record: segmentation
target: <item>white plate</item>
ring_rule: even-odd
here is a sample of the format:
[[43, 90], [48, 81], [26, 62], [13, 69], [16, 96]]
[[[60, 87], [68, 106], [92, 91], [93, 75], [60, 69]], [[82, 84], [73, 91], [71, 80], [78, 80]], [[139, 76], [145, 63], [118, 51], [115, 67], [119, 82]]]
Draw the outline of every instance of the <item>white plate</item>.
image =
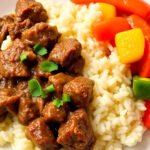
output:
[[[15, 5], [17, 0], [0, 0], [0, 16], [13, 12], [14, 12]], [[137, 146], [130, 148], [125, 148], [125, 150], [150, 150], [150, 131], [147, 131], [144, 135], [143, 139], [141, 143], [137, 144]], [[11, 150], [11, 148], [7, 148], [8, 147], [4, 148], [0, 148], [0, 150]], [[147, 1], [149, 4], [150, 2], [150, 0], [144, 0]], [[57, 1], [63, 1], [61, 0], [54, 0]]]

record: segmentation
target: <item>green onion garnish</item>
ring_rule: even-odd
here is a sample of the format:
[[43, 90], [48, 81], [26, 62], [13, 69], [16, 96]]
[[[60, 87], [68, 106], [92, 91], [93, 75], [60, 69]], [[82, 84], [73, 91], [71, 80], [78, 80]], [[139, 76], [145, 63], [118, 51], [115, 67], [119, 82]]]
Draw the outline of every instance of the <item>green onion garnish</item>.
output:
[[33, 48], [34, 50], [38, 55], [43, 56], [47, 54], [48, 52], [48, 50], [40, 44], [36, 44]]
[[62, 100], [64, 101], [62, 102], [71, 102], [71, 97], [67, 94], [63, 94]]
[[56, 98], [53, 102], [54, 106], [58, 108], [62, 106], [63, 106], [63, 101], [57, 98], [57, 100]]
[[58, 70], [58, 65], [51, 61], [45, 61], [40, 64], [40, 69], [45, 72], [52, 72]]
[[32, 80], [28, 81], [28, 85], [30, 92], [33, 97], [37, 97], [41, 96], [42, 98], [46, 98], [47, 97], [41, 86], [37, 80], [35, 79], [30, 79]]
[[27, 59], [27, 54], [23, 53], [25, 54], [21, 54], [20, 57], [20, 61], [22, 61], [22, 62]]
[[55, 89], [54, 85], [51, 85], [47, 87], [46, 90], [47, 92], [51, 92], [50, 93], [55, 91]]

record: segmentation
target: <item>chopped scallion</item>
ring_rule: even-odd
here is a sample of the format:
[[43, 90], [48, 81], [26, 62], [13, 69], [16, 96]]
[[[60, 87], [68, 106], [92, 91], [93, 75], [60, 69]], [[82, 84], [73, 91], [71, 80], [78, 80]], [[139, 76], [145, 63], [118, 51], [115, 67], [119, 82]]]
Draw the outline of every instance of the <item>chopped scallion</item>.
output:
[[58, 108], [62, 106], [63, 106], [63, 101], [57, 98], [57, 100], [56, 98], [53, 102], [54, 106]]
[[28, 83], [29, 90], [31, 94], [33, 97], [37, 97], [41, 96], [42, 98], [46, 98], [47, 96], [43, 90], [39, 82], [35, 79], [31, 79]]
[[47, 87], [46, 90], [47, 92], [51, 92], [50, 93], [55, 91], [55, 89], [54, 85], [51, 85]]
[[62, 100], [64, 101], [62, 102], [71, 102], [71, 97], [67, 94], [63, 94]]
[[51, 61], [45, 61], [40, 64], [40, 69], [45, 72], [52, 72], [58, 70], [58, 65]]
[[47, 54], [48, 52], [48, 50], [40, 44], [36, 44], [33, 48], [34, 50], [38, 55], [43, 56]]
[[27, 59], [27, 54], [24, 53], [20, 55], [20, 61], [22, 61], [22, 62]]

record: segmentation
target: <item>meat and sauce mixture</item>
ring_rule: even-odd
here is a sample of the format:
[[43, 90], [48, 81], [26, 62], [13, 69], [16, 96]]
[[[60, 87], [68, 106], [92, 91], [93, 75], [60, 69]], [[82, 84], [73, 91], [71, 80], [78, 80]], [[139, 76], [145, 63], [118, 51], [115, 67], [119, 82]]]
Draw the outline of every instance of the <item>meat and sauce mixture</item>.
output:
[[9, 34], [13, 42], [6, 50], [0, 51], [0, 121], [4, 120], [8, 113], [17, 116], [20, 123], [26, 126], [26, 136], [36, 145], [42, 150], [57, 150], [62, 147], [68, 150], [86, 150], [91, 149], [95, 141], [95, 137], [86, 111], [88, 106], [92, 99], [94, 82], [93, 81], [81, 75], [82, 69], [84, 65], [84, 60], [81, 54], [82, 47], [80, 43], [77, 39], [71, 38], [60, 40], [61, 35], [55, 26], [51, 26], [46, 23], [48, 18], [47, 13], [41, 4], [33, 0], [18, 0], [16, 7], [16, 13], [12, 15], [8, 15], [0, 18], [0, 46]]

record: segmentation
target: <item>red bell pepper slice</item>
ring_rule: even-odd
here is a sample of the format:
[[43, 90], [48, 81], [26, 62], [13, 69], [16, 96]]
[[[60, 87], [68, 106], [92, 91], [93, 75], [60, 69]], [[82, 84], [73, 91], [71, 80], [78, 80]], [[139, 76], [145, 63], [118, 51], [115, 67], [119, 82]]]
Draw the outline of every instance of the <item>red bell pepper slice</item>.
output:
[[150, 77], [150, 41], [146, 41], [145, 49], [144, 54], [144, 55], [141, 60], [140, 60], [138, 64], [139, 64], [139, 67], [138, 72], [141, 77]]
[[93, 35], [97, 40], [102, 41], [106, 41], [113, 40], [116, 34], [123, 31], [131, 29], [130, 28], [130, 27], [126, 19], [122, 17], [115, 17], [113, 18], [112, 18], [108, 20], [97, 22], [93, 25], [93, 27], [92, 31]]
[[145, 104], [146, 110], [143, 117], [143, 121], [144, 125], [146, 128], [150, 128], [150, 101], [146, 101]]
[[115, 6], [124, 11], [136, 14], [144, 18], [149, 18], [150, 14], [150, 5], [145, 2], [141, 0], [93, 0], [96, 2], [104, 2], [109, 3]]
[[136, 14], [144, 18], [149, 18], [150, 16], [150, 5], [145, 2], [141, 0], [73, 0], [71, 1], [77, 4], [88, 4], [92, 2], [94, 3], [97, 2], [102, 2], [109, 3], [115, 6], [124, 11]]
[[147, 22], [142, 18], [136, 15], [132, 15], [127, 18], [127, 19], [129, 23], [132, 28], [141, 28], [144, 34], [146, 39], [149, 40], [150, 40], [150, 28]]

